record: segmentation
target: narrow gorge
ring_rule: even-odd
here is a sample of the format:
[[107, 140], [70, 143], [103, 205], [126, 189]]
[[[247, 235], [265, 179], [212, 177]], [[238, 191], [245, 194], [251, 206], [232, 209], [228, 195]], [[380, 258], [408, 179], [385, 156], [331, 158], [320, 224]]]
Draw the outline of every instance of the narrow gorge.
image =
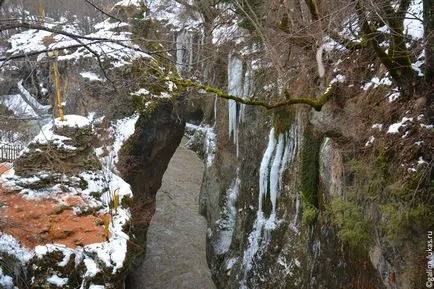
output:
[[147, 235], [147, 253], [142, 265], [127, 279], [126, 288], [137, 289], [180, 288], [187, 289], [192, 288], [215, 289], [206, 261], [205, 239], [207, 226], [205, 219], [199, 215], [198, 201], [203, 173], [203, 163], [194, 152], [185, 147], [187, 139], [183, 139], [171, 160], [163, 178], [162, 185], [157, 194], [156, 203], [156, 211], [152, 219]]

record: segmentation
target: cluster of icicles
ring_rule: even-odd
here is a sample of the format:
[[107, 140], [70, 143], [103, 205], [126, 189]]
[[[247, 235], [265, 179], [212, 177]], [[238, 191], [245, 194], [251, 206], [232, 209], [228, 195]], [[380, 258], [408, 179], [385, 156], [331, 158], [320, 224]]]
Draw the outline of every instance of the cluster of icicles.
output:
[[[296, 125], [294, 124], [285, 133], [277, 133], [273, 127], [270, 131], [267, 146], [260, 165], [258, 207], [254, 224], [248, 239], [248, 246], [244, 253], [242, 266], [243, 270], [243, 277], [240, 288], [247, 288], [247, 276], [252, 267], [253, 261], [259, 250], [265, 248], [270, 242], [271, 231], [279, 224], [276, 216], [277, 204], [282, 185], [283, 173], [291, 163], [296, 149]], [[228, 251], [231, 243], [236, 217], [236, 202], [242, 181], [239, 176], [238, 169], [236, 176], [227, 192], [227, 202], [222, 213], [220, 237], [215, 248], [217, 254], [222, 254]], [[243, 63], [241, 59], [232, 53], [228, 60], [228, 94], [246, 97], [251, 97], [252, 87], [252, 77], [253, 73], [251, 63], [248, 63], [243, 69]], [[244, 120], [245, 105], [236, 103], [235, 101], [229, 99], [229, 135], [236, 146], [236, 153], [238, 158], [239, 150], [239, 126]], [[264, 213], [264, 199], [270, 200], [272, 210], [268, 213]]]
[[[276, 215], [277, 203], [282, 185], [282, 180], [284, 171], [292, 161], [296, 148], [296, 125], [292, 125], [287, 133], [281, 133], [276, 137], [274, 128], [270, 130], [268, 144], [260, 165], [258, 207], [256, 219], [248, 239], [249, 243], [247, 248], [244, 253], [243, 262], [244, 275], [241, 284], [241, 288], [247, 288], [246, 282], [248, 274], [252, 267], [252, 261], [260, 248], [265, 248], [269, 244], [271, 231], [276, 228], [278, 221]], [[265, 198], [269, 198], [272, 206], [269, 216], [264, 215], [263, 204]]]

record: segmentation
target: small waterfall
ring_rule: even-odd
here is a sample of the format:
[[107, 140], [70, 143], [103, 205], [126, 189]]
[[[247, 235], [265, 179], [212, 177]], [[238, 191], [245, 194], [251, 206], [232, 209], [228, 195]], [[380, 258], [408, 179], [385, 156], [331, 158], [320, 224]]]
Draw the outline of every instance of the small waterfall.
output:
[[[279, 134], [276, 139], [274, 127], [270, 131], [268, 144], [261, 162], [259, 176], [259, 195], [257, 217], [253, 226], [253, 229], [248, 238], [248, 246], [244, 253], [243, 261], [244, 275], [240, 285], [242, 289], [248, 289], [247, 284], [247, 276], [252, 268], [254, 258], [260, 250], [264, 250], [271, 241], [271, 233], [276, 227], [278, 223], [276, 215], [277, 203], [282, 185], [283, 173], [292, 162], [296, 146], [296, 126], [292, 125], [288, 132]], [[264, 214], [263, 207], [263, 199], [269, 197], [272, 205], [271, 213], [268, 217]]]

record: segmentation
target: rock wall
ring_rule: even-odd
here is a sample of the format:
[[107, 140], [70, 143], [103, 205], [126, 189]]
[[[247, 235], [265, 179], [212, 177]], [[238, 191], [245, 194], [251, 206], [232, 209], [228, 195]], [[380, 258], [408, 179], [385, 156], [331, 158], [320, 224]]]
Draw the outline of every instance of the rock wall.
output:
[[135, 133], [126, 143], [123, 147], [119, 159], [118, 168], [124, 178], [131, 186], [133, 192], [132, 215], [132, 232], [135, 237], [130, 243], [129, 250], [129, 254], [133, 258], [132, 269], [141, 263], [146, 252], [146, 235], [148, 227], [155, 210], [155, 196], [158, 190], [161, 186], [161, 181], [164, 173], [171, 158], [183, 137], [185, 122], [179, 118], [173, 111], [173, 107], [170, 103], [162, 106], [149, 115], [142, 115], [138, 120]]
[[[341, 246], [333, 226], [328, 219], [312, 220], [310, 225], [303, 220], [302, 211], [306, 206], [301, 193], [303, 164], [301, 159], [306, 146], [306, 130], [310, 129], [307, 112], [298, 112], [289, 125], [294, 127], [289, 132], [294, 143], [290, 164], [282, 176], [283, 180], [277, 200], [275, 221], [260, 220], [258, 216], [258, 208], [262, 202], [265, 219], [272, 209], [271, 195], [264, 196], [263, 200], [259, 201], [260, 187], [261, 162], [267, 145], [270, 130], [273, 126], [269, 116], [265, 110], [248, 107], [245, 112], [245, 121], [239, 127], [239, 155], [236, 157], [236, 148], [231, 140], [227, 138], [227, 123], [224, 112], [220, 114], [216, 126], [218, 144], [215, 162], [205, 170], [201, 199], [201, 211], [207, 218], [209, 227], [208, 236], [208, 259], [217, 288], [383, 288], [382, 283], [366, 256], [359, 256], [355, 253], [346, 252]], [[330, 139], [325, 139], [319, 152], [322, 137], [316, 136], [319, 171], [321, 179], [321, 186], [326, 187], [319, 201], [324, 206], [327, 199], [341, 194], [343, 172], [341, 157], [334, 149]], [[219, 103], [219, 109], [225, 111], [224, 103]], [[238, 180], [237, 189], [233, 188]], [[236, 196], [232, 193], [238, 189]], [[316, 153], [310, 150], [309, 154]]]
[[[422, 208], [429, 198], [421, 197], [419, 205], [401, 208], [405, 213], [387, 211], [409, 197], [408, 189], [422, 196], [430, 195], [429, 173], [433, 169], [428, 165], [432, 155], [414, 143], [407, 142], [406, 137], [415, 129], [410, 139], [421, 138], [428, 147], [431, 141], [425, 138], [426, 131], [418, 129], [428, 124], [414, 123], [394, 135], [384, 129], [377, 132], [376, 122], [390, 125], [404, 113], [415, 117], [421, 112], [413, 107], [414, 100], [403, 103], [377, 102], [379, 97], [390, 94], [387, 87], [369, 90], [358, 90], [347, 84], [340, 85], [334, 97], [318, 112], [302, 106], [289, 107], [270, 111], [219, 100], [216, 107], [215, 129], [217, 142], [214, 162], [205, 170], [200, 202], [201, 212], [208, 219], [207, 255], [217, 288], [417, 288], [424, 285], [424, 244], [426, 232], [432, 224], [429, 212]], [[245, 87], [249, 72], [248, 64], [238, 69], [229, 59], [227, 87], [230, 94], [243, 95], [243, 89], [233, 92], [234, 88]], [[419, 169], [413, 166], [415, 174], [411, 176], [413, 170], [407, 166], [418, 158], [426, 160]], [[286, 149], [278, 148], [281, 137], [284, 146], [293, 141], [291, 154], [284, 156]], [[416, 153], [410, 162], [402, 161], [409, 150]], [[304, 83], [305, 91], [314, 91], [312, 84]], [[421, 186], [414, 187], [408, 179], [415, 178]], [[351, 69], [351, 58], [343, 66], [346, 71]], [[280, 171], [276, 169], [284, 160], [288, 162]], [[404, 191], [393, 189], [395, 185], [402, 186]], [[389, 228], [395, 219], [394, 228]], [[395, 235], [399, 230], [401, 237]]]

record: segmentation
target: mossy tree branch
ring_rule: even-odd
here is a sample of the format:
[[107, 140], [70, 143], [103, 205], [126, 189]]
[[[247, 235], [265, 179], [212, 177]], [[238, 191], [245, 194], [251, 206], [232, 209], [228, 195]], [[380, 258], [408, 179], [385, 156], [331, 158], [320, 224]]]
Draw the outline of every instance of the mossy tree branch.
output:
[[320, 14], [317, 2], [315, 1], [317, 0], [305, 0], [306, 4], [307, 5], [312, 18], [314, 21], [318, 21], [320, 18]]
[[406, 13], [410, 5], [411, 1], [409, 0], [401, 0], [397, 11], [394, 10], [390, 3], [385, 3], [383, 10], [384, 20], [388, 23], [383, 23], [388, 25], [391, 29], [391, 33], [389, 53], [388, 53], [393, 60], [402, 66], [410, 66], [411, 62], [409, 58], [410, 53], [406, 45], [406, 41], [404, 33], [404, 27], [403, 22], [404, 22]]
[[367, 47], [368, 46], [368, 42], [366, 38], [367, 37], [362, 37], [362, 41], [361, 42], [357, 42], [346, 38], [339, 35], [339, 33], [333, 31], [329, 33], [331, 38], [332, 39], [349, 50], [359, 50]]
[[[361, 30], [362, 41], [358, 42], [348, 39], [333, 31], [329, 33], [330, 37], [335, 41], [350, 50], [357, 50], [365, 48], [369, 46], [374, 50], [378, 58], [387, 69], [391, 76], [406, 94], [411, 94], [411, 89], [413, 80], [414, 72], [411, 67], [410, 51], [406, 46], [406, 42], [403, 24], [405, 16], [411, 2], [410, 0], [400, 0], [398, 9], [396, 12], [389, 2], [385, 1], [380, 8], [381, 19], [384, 24], [389, 26], [391, 31], [390, 36], [378, 31], [376, 27], [370, 24], [367, 18], [365, 8], [361, 0], [356, 0], [355, 5], [356, 13], [359, 19]], [[320, 21], [322, 17], [318, 5], [317, 0], [305, 0], [313, 21]], [[379, 45], [383, 41], [388, 37], [390, 45], [388, 52]]]
[[336, 93], [337, 86], [332, 86], [328, 87], [324, 93], [317, 99], [313, 99], [305, 97], [290, 97], [288, 90], [284, 90], [284, 94], [285, 98], [280, 98], [275, 101], [271, 101], [261, 100], [257, 99], [231, 95], [217, 88], [202, 84], [197, 83], [191, 80], [177, 78], [175, 77], [171, 77], [166, 80], [174, 82], [177, 86], [186, 87], [192, 87], [199, 90], [202, 89], [208, 92], [214, 93], [219, 97], [224, 99], [231, 100], [248, 105], [265, 107], [267, 109], [272, 109], [288, 105], [301, 104], [305, 104], [310, 106], [317, 111], [321, 111], [323, 105]]
[[398, 13], [389, 7], [383, 7], [383, 12], [388, 26], [391, 28], [392, 34], [390, 38], [390, 43], [389, 52], [386, 52], [380, 45], [383, 34], [370, 24], [367, 19], [364, 7], [360, 0], [356, 2], [356, 12], [361, 24], [361, 31], [366, 35], [368, 44], [373, 48], [381, 62], [387, 69], [392, 77], [400, 87], [401, 87], [405, 94], [411, 94], [411, 89], [414, 72], [411, 67], [410, 52], [406, 46], [403, 25], [404, 17], [409, 5], [409, 0], [401, 0]]

